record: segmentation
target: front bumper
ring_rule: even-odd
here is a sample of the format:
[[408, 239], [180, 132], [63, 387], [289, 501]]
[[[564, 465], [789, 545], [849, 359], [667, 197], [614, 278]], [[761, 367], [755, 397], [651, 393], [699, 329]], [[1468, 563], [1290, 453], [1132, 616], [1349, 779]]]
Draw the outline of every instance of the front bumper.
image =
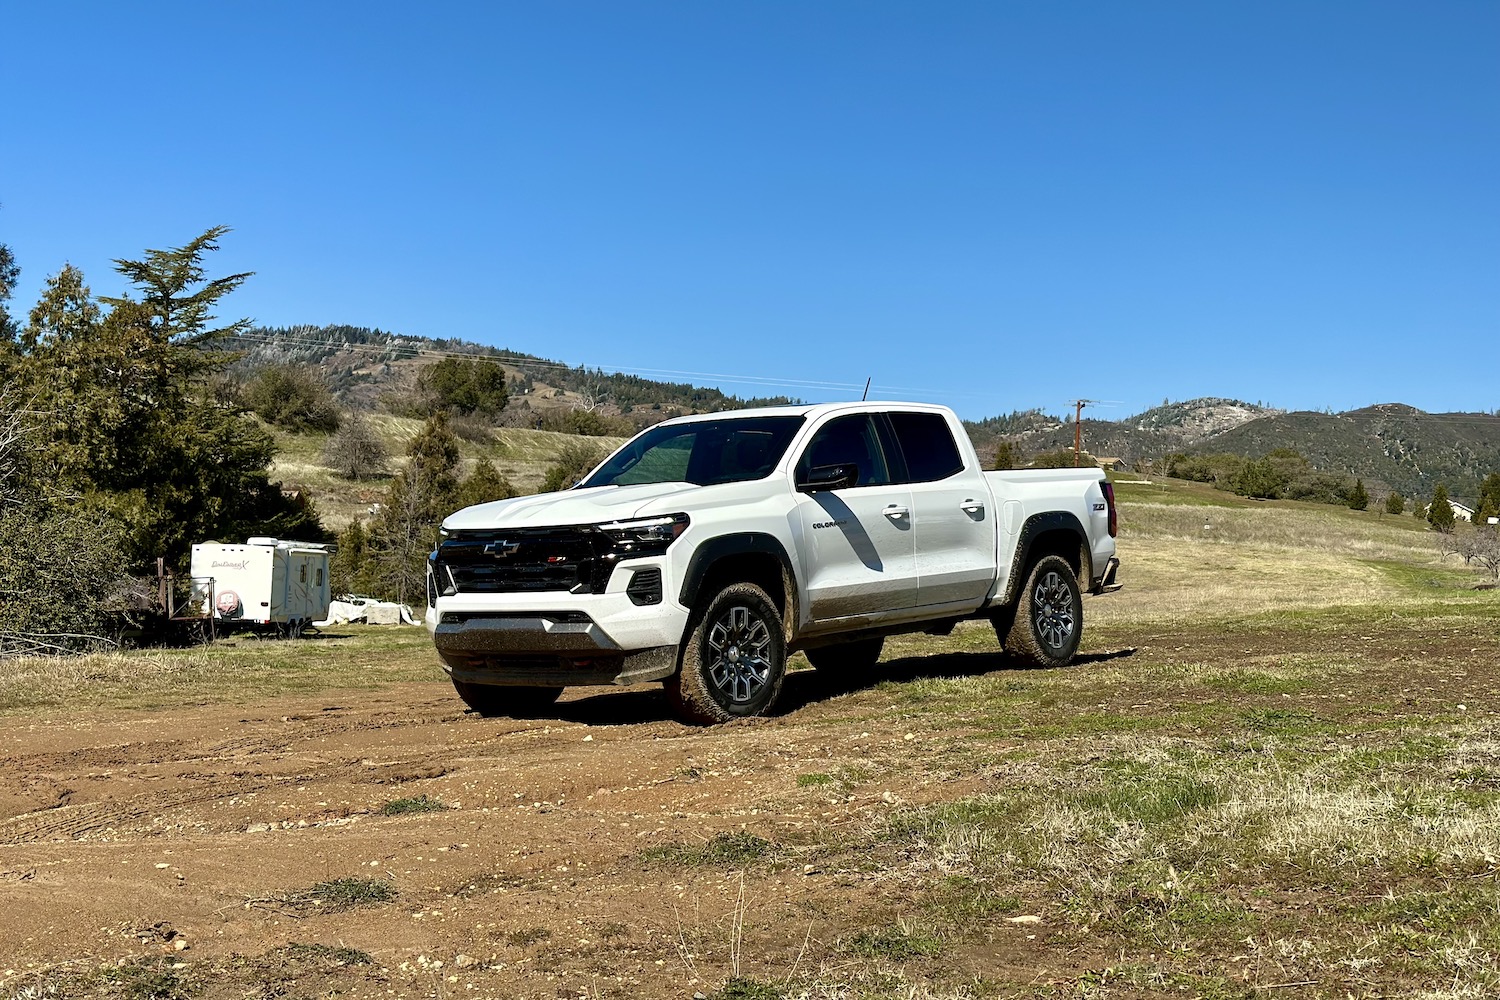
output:
[[[634, 603], [624, 588], [602, 594], [580, 595], [553, 592], [526, 594], [441, 596], [427, 611], [427, 624], [445, 670], [458, 682], [486, 684], [546, 686], [623, 685], [663, 679], [676, 671], [678, 646], [687, 625], [688, 611], [669, 599], [648, 606]], [[623, 588], [631, 576], [627, 572], [619, 584]]]

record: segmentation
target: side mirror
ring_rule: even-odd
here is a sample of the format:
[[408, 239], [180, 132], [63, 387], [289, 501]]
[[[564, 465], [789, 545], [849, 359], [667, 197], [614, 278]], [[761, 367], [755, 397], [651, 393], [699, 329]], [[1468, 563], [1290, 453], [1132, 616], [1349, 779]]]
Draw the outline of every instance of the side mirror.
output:
[[840, 464], [814, 467], [797, 483], [797, 491], [809, 493], [842, 489], [856, 486], [859, 480], [859, 469], [856, 463]]

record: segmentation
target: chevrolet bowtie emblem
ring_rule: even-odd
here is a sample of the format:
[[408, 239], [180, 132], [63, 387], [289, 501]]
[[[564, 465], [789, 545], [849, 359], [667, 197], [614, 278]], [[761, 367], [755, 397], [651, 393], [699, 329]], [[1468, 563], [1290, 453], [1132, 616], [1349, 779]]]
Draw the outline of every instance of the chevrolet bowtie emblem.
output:
[[520, 542], [500, 541], [484, 544], [483, 554], [499, 557], [507, 557], [515, 554], [520, 548]]

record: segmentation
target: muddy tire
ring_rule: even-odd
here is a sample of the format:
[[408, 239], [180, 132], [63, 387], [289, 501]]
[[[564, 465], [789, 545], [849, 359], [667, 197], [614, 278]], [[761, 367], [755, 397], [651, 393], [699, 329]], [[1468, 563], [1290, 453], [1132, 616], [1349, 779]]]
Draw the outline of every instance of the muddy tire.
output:
[[554, 704], [563, 691], [562, 687], [537, 687], [477, 684], [456, 681], [452, 682], [460, 699], [479, 715], [486, 717], [528, 718], [543, 712]]
[[883, 651], [884, 637], [871, 638], [804, 650], [804, 654], [812, 665], [820, 671], [835, 675], [858, 675], [866, 673], [877, 664]]
[[721, 588], [695, 610], [687, 641], [682, 650], [678, 672], [666, 680], [666, 690], [674, 712], [681, 720], [694, 724], [715, 724], [762, 714], [774, 703], [780, 691], [785, 673], [785, 637], [780, 611], [764, 590], [754, 584], [738, 583]]
[[[1047, 667], [1061, 667], [1071, 663], [1080, 643], [1083, 623], [1081, 594], [1075, 573], [1064, 558], [1053, 555], [1038, 560], [1029, 570], [1013, 616], [1001, 637], [1005, 651], [1033, 665]], [[1002, 619], [997, 615], [996, 628], [1000, 633]]]

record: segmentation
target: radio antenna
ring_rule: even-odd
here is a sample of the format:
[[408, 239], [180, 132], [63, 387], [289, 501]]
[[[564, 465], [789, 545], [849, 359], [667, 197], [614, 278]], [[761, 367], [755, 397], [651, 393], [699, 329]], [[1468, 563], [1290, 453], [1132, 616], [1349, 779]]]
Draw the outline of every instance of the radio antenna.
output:
[[872, 377], [868, 377], [864, 391], [862, 395], [861, 401], [866, 401], [868, 397], [868, 393], [871, 385]]

